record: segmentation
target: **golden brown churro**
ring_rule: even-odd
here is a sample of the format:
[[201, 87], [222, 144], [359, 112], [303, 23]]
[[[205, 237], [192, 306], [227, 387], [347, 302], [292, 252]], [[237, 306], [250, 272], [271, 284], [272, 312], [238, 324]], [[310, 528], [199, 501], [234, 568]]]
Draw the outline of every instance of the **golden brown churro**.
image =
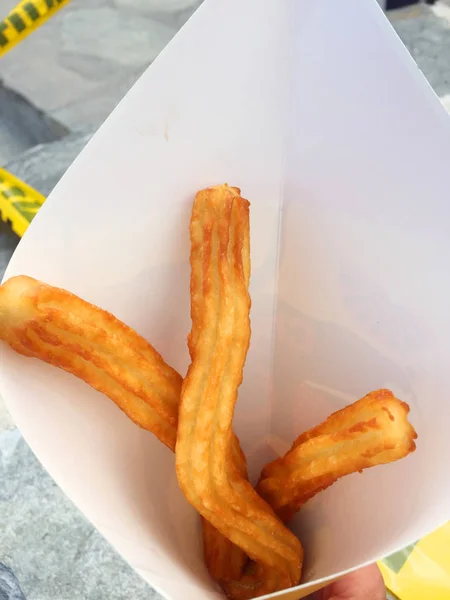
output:
[[[399, 460], [415, 450], [416, 433], [408, 421], [409, 406], [396, 398], [387, 390], [379, 390], [333, 414], [323, 423], [299, 436], [285, 456], [279, 458], [268, 464], [263, 470], [256, 490], [268, 503], [284, 523], [288, 523], [303, 504], [344, 476], [374, 466]], [[210, 534], [210, 538], [204, 539], [207, 563], [211, 576], [219, 581], [229, 596], [236, 600], [246, 600], [261, 594], [265, 572], [253, 573], [252, 577], [247, 576], [237, 579], [236, 574], [239, 563], [232, 551], [221, 538]]]
[[[0, 338], [19, 354], [38, 359], [69, 372], [112, 399], [123, 412], [140, 427], [154, 433], [158, 439], [174, 451], [175, 445], [182, 377], [164, 361], [160, 354], [143, 338], [113, 315], [65, 290], [47, 284], [27, 276], [17, 276], [0, 285]], [[233, 450], [237, 464], [246, 472], [246, 460], [237, 438], [233, 435]]]
[[250, 339], [250, 298], [248, 292], [250, 271], [249, 203], [241, 197], [239, 189], [224, 185], [204, 190], [195, 197], [191, 221], [191, 307], [192, 327], [188, 342], [192, 362], [183, 385], [181, 376], [171, 368], [148, 342], [112, 315], [66, 291], [24, 276], [14, 277], [0, 287], [0, 337], [18, 353], [39, 359], [70, 372], [110, 398], [139, 426], [152, 432], [171, 449], [176, 451], [177, 476], [183, 492], [202, 517], [205, 562], [211, 575], [233, 600], [247, 600], [295, 585], [299, 582], [303, 555], [301, 544], [284, 525], [304, 503], [345, 475], [377, 465], [398, 460], [415, 450], [416, 433], [408, 421], [409, 407], [386, 389], [373, 392], [357, 402], [333, 414], [323, 423], [299, 436], [288, 453], [265, 466], [255, 491], [249, 483], [245, 456], [232, 429], [233, 413]]
[[399, 400], [388, 390], [378, 390], [367, 395], [362, 399], [330, 416], [325, 422], [299, 436], [288, 453], [284, 457], [276, 459], [263, 469], [257, 488], [258, 493], [268, 502], [284, 522], [288, 522], [304, 503], [337, 481], [340, 477], [378, 465], [397, 461], [415, 450], [416, 433], [408, 421], [409, 406]]
[[[285, 528], [266, 503], [258, 496], [249, 482], [237, 469], [231, 446], [232, 424], [233, 413], [250, 339], [248, 279], [250, 270], [249, 249], [249, 204], [241, 197], [238, 189], [222, 186], [201, 191], [195, 199], [191, 221], [191, 256], [192, 272], [191, 287], [193, 324], [190, 342], [193, 359], [182, 387], [176, 450], [176, 465], [179, 484], [189, 502], [221, 533], [260, 565], [244, 574], [243, 580], [235, 583], [240, 587], [247, 585], [246, 578], [253, 579], [254, 572], [264, 572], [263, 588], [270, 580], [270, 590], [283, 589], [297, 584], [300, 578], [302, 555], [302, 548], [296, 537]], [[233, 595], [233, 581], [226, 590]], [[267, 592], [261, 588], [256, 595]]]
[[[212, 526], [207, 520], [202, 517], [203, 545], [205, 563], [212, 578], [219, 583], [237, 579], [241, 576], [244, 566], [248, 563], [248, 558], [243, 550], [236, 546]], [[203, 305], [203, 244], [191, 242], [191, 253], [190, 257], [191, 273], [191, 282], [190, 286], [191, 298], [191, 316], [192, 324], [191, 331], [188, 336], [188, 344], [191, 360], [194, 358], [202, 323]], [[236, 467], [244, 479], [248, 480], [246, 459], [236, 438], [234, 449]], [[244, 271], [245, 283], [248, 289], [250, 277], [250, 250], [249, 242], [246, 250], [247, 254], [243, 262], [247, 266]], [[191, 218], [191, 237], [202, 237], [202, 223]], [[239, 190], [235, 188], [229, 188], [232, 194], [239, 194]]]
[[[111, 314], [62, 289], [54, 287], [26, 276], [15, 276], [0, 286], [0, 338], [9, 344], [12, 349], [25, 356], [35, 358], [71, 373], [110, 398], [133, 421], [142, 428], [150, 431], [171, 450], [175, 450], [178, 410], [182, 377], [169, 366], [147, 341]], [[236, 563], [246, 561], [245, 554], [204, 521], [204, 538], [210, 553], [210, 561], [205, 554], [206, 561], [218, 579], [229, 576], [229, 569], [236, 573]], [[235, 460], [242, 473], [246, 475], [246, 461], [238, 440], [234, 435], [232, 442]], [[222, 571], [218, 570], [218, 557], [222, 558]]]
[[26, 276], [18, 276], [10, 279], [0, 287], [0, 338], [7, 342], [15, 351], [29, 357], [34, 357], [71, 373], [110, 398], [132, 420], [143, 428], [153, 432], [169, 448], [174, 449], [178, 418], [178, 408], [182, 379], [180, 375], [164, 362], [161, 356], [146, 340], [109, 313], [62, 289], [53, 287]]
[[[224, 587], [225, 582], [239, 580], [242, 574], [244, 568], [247, 564], [248, 558], [244, 551], [225, 537], [206, 520], [202, 517], [203, 546], [204, 554], [204, 560], [211, 577]], [[239, 443], [238, 439], [234, 437], [233, 451], [236, 468], [243, 479], [248, 480], [247, 463]]]

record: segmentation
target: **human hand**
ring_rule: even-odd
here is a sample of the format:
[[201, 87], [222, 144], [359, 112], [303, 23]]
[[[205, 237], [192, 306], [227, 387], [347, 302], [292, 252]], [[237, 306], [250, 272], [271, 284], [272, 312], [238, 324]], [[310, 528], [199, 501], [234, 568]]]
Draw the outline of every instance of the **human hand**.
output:
[[371, 566], [360, 569], [347, 575], [311, 596], [311, 600], [386, 600], [386, 589], [380, 571], [376, 565]]

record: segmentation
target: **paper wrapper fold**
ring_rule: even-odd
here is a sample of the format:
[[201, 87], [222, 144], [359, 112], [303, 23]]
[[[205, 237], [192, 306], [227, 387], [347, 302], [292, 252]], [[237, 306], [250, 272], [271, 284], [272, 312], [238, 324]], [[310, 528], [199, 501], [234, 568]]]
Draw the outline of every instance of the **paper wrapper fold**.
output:
[[[253, 478], [265, 462], [287, 449], [297, 435], [373, 389], [388, 388], [412, 406], [411, 419], [419, 435], [417, 452], [406, 460], [347, 478], [306, 504], [292, 525], [305, 547], [304, 586], [315, 586], [410, 544], [448, 520], [450, 423], [450, 310], [449, 172], [450, 120], [374, 0], [207, 0], [127, 95], [62, 179], [31, 224], [5, 276], [23, 273], [67, 289], [108, 310], [146, 337], [173, 367], [185, 373], [189, 361], [185, 338], [189, 330], [189, 216], [195, 192], [207, 186], [225, 182], [239, 187], [251, 202], [252, 300], [252, 339], [235, 418], [235, 429], [248, 456]], [[140, 574], [168, 598], [190, 600], [220, 598], [203, 565], [198, 516], [186, 503], [176, 483], [173, 455], [148, 433], [139, 430], [109, 401], [70, 376], [2, 349], [1, 393], [24, 436], [52, 476], [86, 516]], [[307, 588], [282, 593], [279, 598], [299, 598]]]

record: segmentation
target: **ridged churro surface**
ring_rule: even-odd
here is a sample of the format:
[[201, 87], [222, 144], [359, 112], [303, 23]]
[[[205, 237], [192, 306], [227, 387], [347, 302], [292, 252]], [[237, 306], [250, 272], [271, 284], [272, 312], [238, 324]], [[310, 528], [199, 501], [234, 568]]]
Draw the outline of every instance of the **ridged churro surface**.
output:
[[258, 493], [268, 502], [284, 522], [288, 522], [304, 503], [334, 483], [342, 477], [378, 465], [397, 461], [415, 450], [416, 433], [408, 421], [409, 406], [396, 398], [389, 390], [382, 389], [370, 393], [360, 400], [331, 415], [326, 421], [303, 434], [295, 441], [290, 451], [285, 456], [275, 460], [263, 469], [257, 488]]
[[205, 562], [211, 575], [232, 600], [247, 600], [296, 585], [300, 580], [303, 555], [302, 545], [285, 525], [306, 502], [344, 476], [377, 465], [397, 461], [415, 450], [416, 433], [408, 420], [409, 406], [399, 400], [388, 390], [378, 390], [335, 413], [321, 424], [300, 435], [286, 455], [271, 462], [263, 469], [256, 490], [249, 483], [245, 456], [232, 429], [233, 414], [250, 340], [250, 297], [248, 292], [250, 273], [249, 203], [241, 197], [240, 189], [224, 185], [198, 192], [194, 202], [190, 226], [191, 248], [191, 307], [192, 327], [188, 340], [191, 362], [185, 381], [146, 340], [111, 314], [66, 291], [25, 276], [13, 277], [0, 287], [0, 337], [17, 352], [66, 370], [109, 397], [135, 423], [154, 434], [176, 454], [177, 478], [185, 496], [201, 515]]
[[18, 276], [10, 279], [0, 287], [0, 337], [19, 353], [29, 357], [33, 357], [70, 372], [110, 398], [139, 426], [152, 432], [171, 449], [175, 447], [179, 402], [182, 379], [180, 375], [167, 364], [156, 350], [143, 338], [111, 314], [62, 289], [51, 286], [26, 276]]
[[231, 597], [240, 597], [245, 589], [250, 597], [296, 585], [301, 577], [302, 549], [299, 541], [281, 522], [255, 491], [238, 467], [232, 449], [232, 420], [250, 339], [250, 299], [248, 291], [250, 268], [249, 235], [249, 203], [241, 197], [239, 189], [222, 186], [201, 191], [195, 199], [191, 221], [191, 267], [192, 329], [189, 341], [192, 361], [182, 387], [176, 450], [177, 479], [187, 499], [212, 526], [246, 553], [256, 564], [248, 563], [238, 580], [227, 582], [225, 590]]

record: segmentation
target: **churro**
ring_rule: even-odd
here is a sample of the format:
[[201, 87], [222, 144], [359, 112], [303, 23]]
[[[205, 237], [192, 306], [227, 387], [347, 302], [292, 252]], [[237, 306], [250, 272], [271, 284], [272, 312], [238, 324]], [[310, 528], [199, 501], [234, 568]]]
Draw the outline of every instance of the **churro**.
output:
[[303, 550], [299, 541], [281, 522], [236, 467], [231, 444], [233, 413], [250, 339], [250, 298], [248, 292], [250, 268], [249, 235], [249, 204], [241, 198], [239, 189], [221, 186], [202, 191], [195, 197], [191, 221], [191, 311], [193, 323], [189, 344], [193, 359], [182, 387], [176, 450], [176, 465], [179, 484], [187, 499], [214, 528], [244, 551], [256, 564], [247, 565], [239, 581], [229, 581], [225, 591], [234, 597], [234, 588], [248, 588], [250, 597], [296, 585], [300, 579]]
[[378, 465], [397, 461], [415, 450], [416, 433], [408, 421], [409, 405], [395, 398], [391, 391], [385, 389], [372, 392], [360, 400], [331, 415], [325, 422], [299, 436], [288, 453], [284, 456], [273, 461], [263, 469], [257, 488], [258, 493], [268, 502], [284, 522], [288, 522], [304, 503], [333, 484], [342, 477]]
[[166, 363], [158, 352], [143, 338], [111, 314], [62, 289], [51, 286], [26, 276], [16, 276], [0, 286], [0, 337], [20, 354], [38, 359], [69, 372], [107, 396], [132, 420], [141, 427], [152, 432], [171, 449], [175, 447], [179, 402], [182, 379], [180, 375]]
[[[156, 437], [174, 452], [175, 448], [179, 404], [182, 378], [176, 371], [169, 367], [158, 352], [143, 338], [111, 314], [67, 291], [26, 276], [15, 276], [0, 286], [0, 338], [18, 353], [30, 358], [35, 358], [73, 374], [98, 391], [106, 395], [138, 426], [153, 433]], [[246, 562], [246, 554], [225, 538], [207, 522], [203, 521], [205, 548], [205, 560], [213, 576], [218, 580], [235, 574], [237, 566]], [[237, 438], [233, 434], [232, 447], [234, 459], [243, 476], [247, 477], [246, 460]]]
[[66, 291], [25, 276], [13, 277], [0, 287], [0, 337], [17, 352], [68, 371], [108, 397], [136, 424], [154, 434], [176, 454], [176, 467], [179, 484], [187, 499], [200, 512], [203, 531], [204, 559], [210, 573], [232, 600], [246, 600], [294, 586], [300, 582], [303, 554], [301, 543], [285, 526], [306, 502], [345, 475], [403, 458], [415, 449], [416, 433], [408, 421], [409, 406], [399, 400], [388, 390], [378, 390], [332, 415], [324, 422], [299, 436], [288, 452], [264, 467], [255, 490], [249, 482], [245, 455], [232, 429], [233, 414], [250, 340], [250, 297], [248, 292], [250, 273], [249, 203], [241, 197], [239, 189], [225, 185], [200, 191], [195, 198], [190, 225], [191, 249], [191, 308], [192, 328], [188, 338], [191, 363], [185, 381], [146, 340], [111, 314]]

